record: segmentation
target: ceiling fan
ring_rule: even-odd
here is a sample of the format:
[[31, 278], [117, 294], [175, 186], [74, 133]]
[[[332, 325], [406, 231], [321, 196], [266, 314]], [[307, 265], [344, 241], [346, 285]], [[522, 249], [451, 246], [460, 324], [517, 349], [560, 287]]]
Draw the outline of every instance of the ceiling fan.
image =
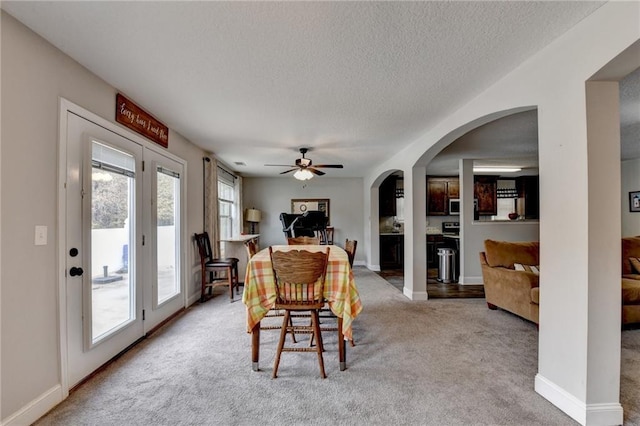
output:
[[314, 174], [320, 176], [324, 175], [326, 173], [317, 169], [320, 168], [343, 168], [343, 165], [339, 164], [327, 164], [313, 165], [312, 160], [305, 157], [305, 154], [310, 150], [307, 148], [300, 148], [299, 150], [303, 157], [295, 160], [295, 165], [267, 164], [264, 166], [293, 167], [290, 169], [282, 172], [279, 174], [284, 174], [295, 171], [294, 176], [296, 179], [303, 180], [307, 180], [312, 178]]

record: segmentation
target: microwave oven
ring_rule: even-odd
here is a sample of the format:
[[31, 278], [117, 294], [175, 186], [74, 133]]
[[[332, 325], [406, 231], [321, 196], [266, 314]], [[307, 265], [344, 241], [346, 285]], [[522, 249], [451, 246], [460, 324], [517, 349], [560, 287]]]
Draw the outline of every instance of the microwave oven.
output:
[[[460, 215], [460, 208], [461, 206], [460, 199], [449, 199], [449, 215]], [[478, 199], [474, 199], [474, 219], [478, 221]]]
[[449, 215], [459, 215], [460, 213], [460, 199], [449, 199]]

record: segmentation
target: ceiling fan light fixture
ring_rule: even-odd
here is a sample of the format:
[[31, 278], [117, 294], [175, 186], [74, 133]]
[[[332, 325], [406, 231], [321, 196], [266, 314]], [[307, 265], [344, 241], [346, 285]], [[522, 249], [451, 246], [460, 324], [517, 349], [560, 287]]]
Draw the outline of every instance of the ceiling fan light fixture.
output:
[[300, 169], [295, 172], [293, 176], [297, 179], [302, 181], [311, 179], [313, 177], [313, 173], [306, 169]]

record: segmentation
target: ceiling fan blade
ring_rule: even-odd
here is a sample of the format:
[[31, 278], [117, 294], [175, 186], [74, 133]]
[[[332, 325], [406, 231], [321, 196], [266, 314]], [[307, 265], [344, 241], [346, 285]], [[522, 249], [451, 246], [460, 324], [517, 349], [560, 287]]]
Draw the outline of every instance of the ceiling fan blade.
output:
[[269, 166], [286, 167], [297, 167], [296, 165], [292, 165], [286, 164], [288, 165], [278, 164], [264, 164], [264, 166]]
[[294, 169], [290, 169], [280, 173], [281, 174], [285, 174], [293, 171], [298, 170], [298, 168], [292, 168]]
[[343, 168], [343, 165], [339, 164], [321, 164], [319, 165], [315, 165], [312, 167], [321, 168]]
[[321, 170], [316, 170], [314, 165], [314, 167], [307, 167], [306, 169], [319, 176], [325, 175], [325, 172], [319, 171]]

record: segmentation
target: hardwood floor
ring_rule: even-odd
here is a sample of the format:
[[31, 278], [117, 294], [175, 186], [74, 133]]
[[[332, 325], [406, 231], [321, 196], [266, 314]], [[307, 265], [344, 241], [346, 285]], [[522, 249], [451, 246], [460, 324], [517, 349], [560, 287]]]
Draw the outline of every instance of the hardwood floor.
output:
[[[483, 285], [461, 285], [456, 283], [446, 284], [438, 282], [435, 278], [438, 271], [429, 269], [427, 276], [427, 293], [430, 298], [485, 298]], [[404, 274], [403, 270], [383, 270], [376, 273], [402, 292], [404, 284]]]

